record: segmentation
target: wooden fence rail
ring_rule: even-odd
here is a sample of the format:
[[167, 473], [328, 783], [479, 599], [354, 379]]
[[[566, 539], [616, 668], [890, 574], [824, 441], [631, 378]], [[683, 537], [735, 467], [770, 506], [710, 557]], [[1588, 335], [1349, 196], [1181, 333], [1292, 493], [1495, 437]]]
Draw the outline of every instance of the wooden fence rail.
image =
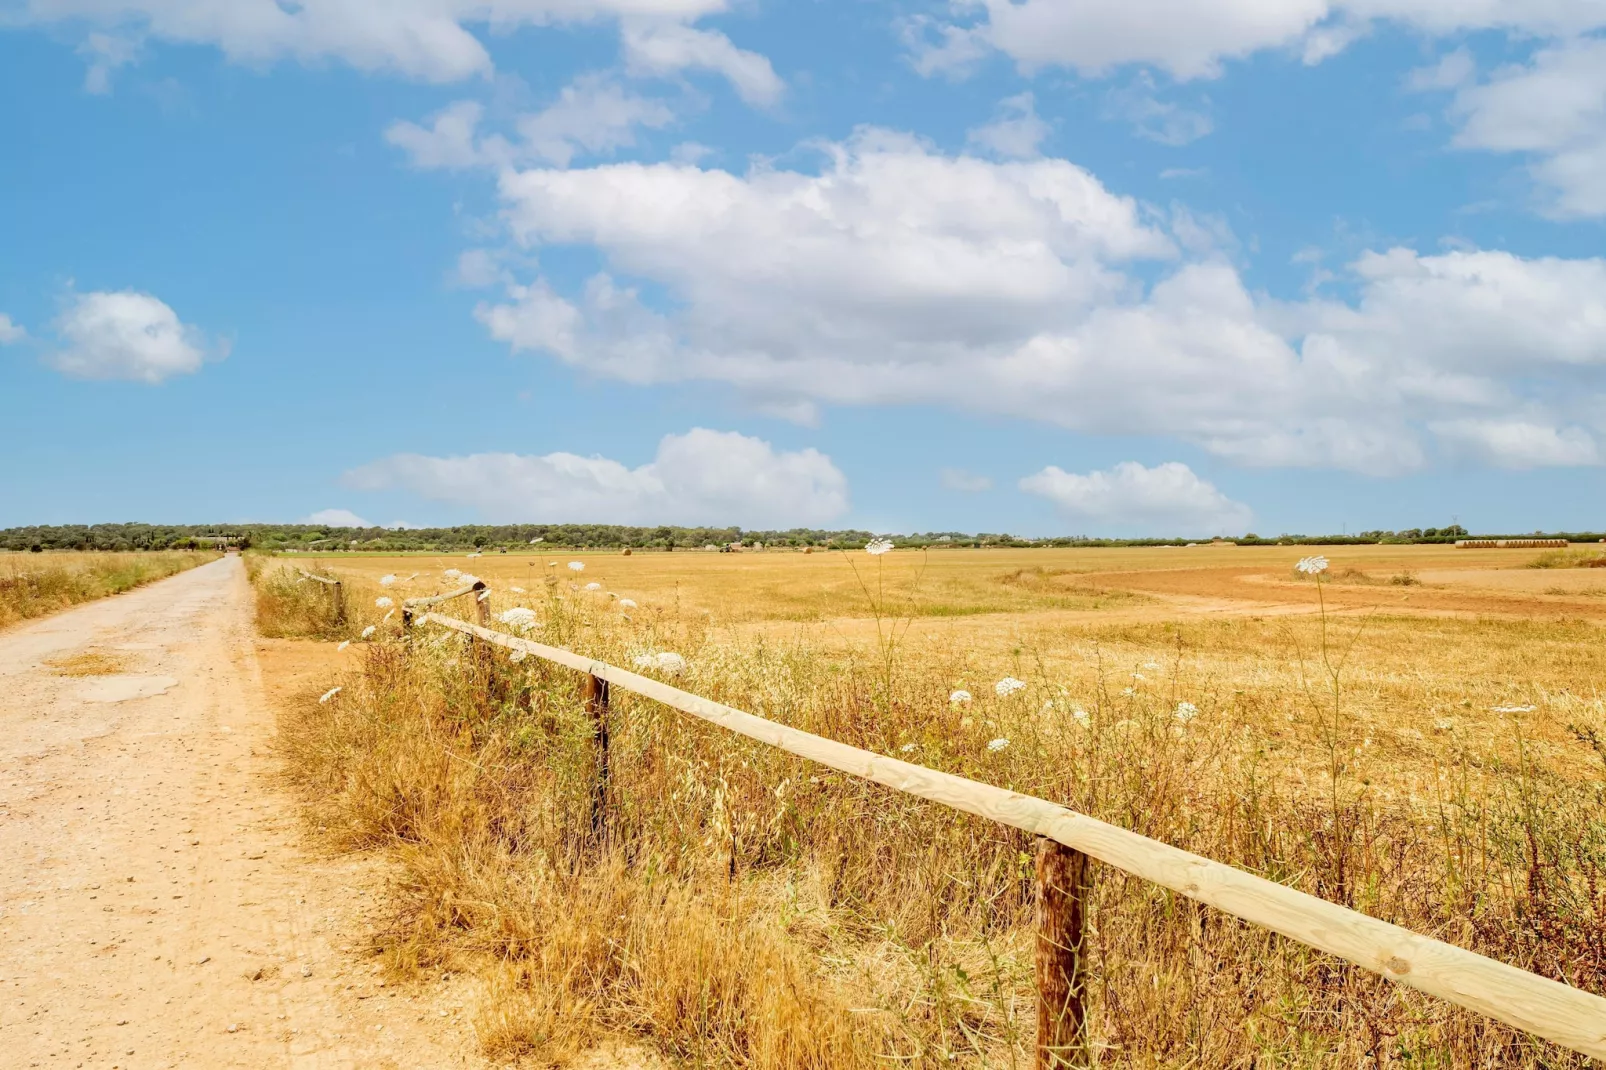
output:
[[[440, 614], [406, 615], [408, 625], [434, 624], [587, 674], [587, 708], [594, 718], [604, 713], [612, 687], [637, 694], [829, 768], [1039, 836], [1037, 879], [1039, 1022], [1036, 1064], [1041, 1068], [1086, 1065], [1081, 944], [1088, 898], [1088, 857], [1100, 861], [1401, 983], [1595, 1058], [1606, 1058], [1606, 999], [1425, 936], [1040, 799], [870, 752], [761, 718], [594, 659]], [[606, 786], [605, 717], [601, 731], [599, 799]]]
[[303, 578], [315, 581], [326, 586], [330, 591], [334, 606], [336, 623], [341, 624], [345, 623], [347, 614], [344, 584], [341, 580], [316, 574], [303, 569], [296, 569]]

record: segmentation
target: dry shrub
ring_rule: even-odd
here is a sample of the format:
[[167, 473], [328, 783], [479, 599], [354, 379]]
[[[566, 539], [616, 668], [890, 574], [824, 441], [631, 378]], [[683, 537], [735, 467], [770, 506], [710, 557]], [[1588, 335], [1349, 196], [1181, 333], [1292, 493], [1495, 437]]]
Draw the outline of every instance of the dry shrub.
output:
[[[1025, 835], [812, 765], [620, 692], [613, 703], [605, 841], [592, 837], [596, 745], [574, 673], [531, 659], [519, 664], [428, 628], [410, 642], [376, 643], [337, 698], [287, 715], [282, 742], [317, 822], [350, 846], [388, 846], [403, 865], [394, 924], [380, 939], [396, 972], [471, 968], [488, 978], [479, 1036], [490, 1052], [558, 1065], [610, 1033], [632, 1036], [697, 1065], [785, 1068], [1026, 1064], [1033, 1022], [1030, 925], [1031, 844]], [[1532, 758], [1526, 740], [1499, 752], [1447, 729], [1432, 796], [1410, 800], [1368, 782], [1373, 740], [1319, 689], [1274, 695], [1322, 742], [1323, 760], [1279, 750], [1254, 696], [1225, 679], [1186, 680], [1197, 716], [1177, 707], [1183, 664], [1118, 673], [1094, 647], [1083, 679], [1017, 667], [1030, 686], [1004, 698], [978, 687], [973, 704], [950, 703], [949, 688], [978, 674], [963, 647], [906, 645], [891, 659], [815, 642], [722, 641], [701, 621], [643, 611], [627, 621], [599, 599], [550, 587], [540, 610], [540, 638], [619, 664], [666, 648], [687, 656], [683, 688], [834, 739], [1064, 803], [1111, 822], [1592, 991], [1606, 991], [1606, 795], [1601, 780], [1565, 777]], [[1446, 1066], [1583, 1067], [1585, 1060], [1100, 866], [1092, 915], [1091, 1032], [1105, 1066], [1351, 1066], [1370, 1061]], [[1577, 738], [1599, 732], [1599, 701], [1577, 703]]]
[[58, 611], [77, 604], [123, 592], [216, 559], [217, 553], [193, 551], [163, 551], [159, 552], [111, 552], [23, 554], [0, 554], [0, 626]]

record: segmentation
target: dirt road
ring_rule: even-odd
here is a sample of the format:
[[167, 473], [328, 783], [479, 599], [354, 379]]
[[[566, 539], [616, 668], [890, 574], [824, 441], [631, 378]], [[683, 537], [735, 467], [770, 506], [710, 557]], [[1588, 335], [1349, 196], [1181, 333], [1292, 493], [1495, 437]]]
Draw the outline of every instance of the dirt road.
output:
[[400, 991], [384, 985], [362, 945], [380, 880], [371, 860], [321, 858], [301, 847], [294, 810], [270, 751], [272, 726], [253, 649], [249, 591], [240, 560], [230, 557], [134, 592], [0, 633], [0, 1063], [7, 1067], [448, 1067], [480, 1065], [453, 990]]

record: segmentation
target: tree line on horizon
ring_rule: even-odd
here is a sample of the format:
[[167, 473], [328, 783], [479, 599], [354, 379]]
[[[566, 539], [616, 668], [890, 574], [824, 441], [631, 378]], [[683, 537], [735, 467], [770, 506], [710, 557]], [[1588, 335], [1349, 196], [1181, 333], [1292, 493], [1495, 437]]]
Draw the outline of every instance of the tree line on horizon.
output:
[[[383, 552], [529, 549], [534, 546], [568, 549], [688, 550], [735, 545], [798, 549], [860, 549], [874, 537], [890, 538], [900, 548], [1181, 546], [1186, 544], [1228, 541], [1243, 545], [1332, 545], [1448, 543], [1472, 536], [1460, 525], [1336, 535], [1284, 534], [1266, 537], [1251, 533], [1228, 540], [1205, 538], [1100, 538], [1081, 535], [1029, 538], [1003, 533], [932, 532], [892, 535], [853, 529], [745, 530], [739, 527], [634, 526], [578, 524], [463, 525], [434, 528], [357, 528], [307, 524], [231, 524], [169, 525], [123, 523], [115, 524], [28, 526], [0, 530], [0, 551], [75, 550], [129, 551], [198, 548], [211, 545], [220, 537], [231, 537], [235, 544], [266, 551], [337, 552]], [[1532, 533], [1478, 536], [1483, 538], [1564, 538], [1576, 542], [1601, 540], [1599, 532]]]

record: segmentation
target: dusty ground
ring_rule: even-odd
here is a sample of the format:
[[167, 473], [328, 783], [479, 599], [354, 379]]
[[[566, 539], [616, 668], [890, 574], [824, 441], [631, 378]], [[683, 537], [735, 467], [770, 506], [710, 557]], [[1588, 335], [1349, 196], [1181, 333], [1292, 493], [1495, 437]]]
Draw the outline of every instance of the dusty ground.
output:
[[270, 748], [274, 729], [251, 628], [250, 595], [239, 559], [228, 558], [143, 589], [0, 632], [0, 1042], [6, 1067], [444, 1067], [481, 1065], [461, 1010], [469, 996], [453, 981], [413, 991], [385, 986], [363, 945], [373, 932], [384, 875], [376, 859], [324, 857], [306, 847]]

